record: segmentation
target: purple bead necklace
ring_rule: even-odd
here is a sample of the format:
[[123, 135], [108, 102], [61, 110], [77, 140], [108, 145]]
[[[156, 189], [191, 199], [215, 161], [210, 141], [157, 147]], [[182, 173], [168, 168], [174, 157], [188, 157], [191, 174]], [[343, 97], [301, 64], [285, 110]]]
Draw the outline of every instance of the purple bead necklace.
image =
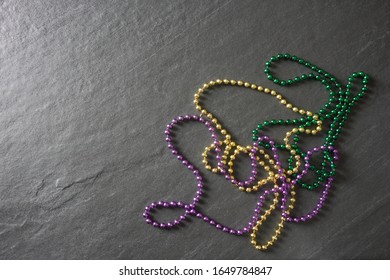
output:
[[[267, 136], [261, 136], [253, 144], [251, 151], [251, 160], [252, 174], [249, 179], [243, 182], [239, 182], [228, 173], [225, 166], [221, 160], [221, 148], [213, 127], [210, 122], [197, 115], [185, 115], [173, 119], [171, 123], [167, 125], [165, 132], [167, 145], [175, 157], [196, 176], [197, 188], [196, 194], [191, 203], [187, 203], [180, 201], [163, 201], [153, 202], [145, 208], [143, 215], [147, 223], [161, 229], [167, 229], [175, 227], [181, 224], [190, 216], [194, 216], [199, 218], [218, 229], [226, 233], [239, 236], [249, 232], [257, 226], [258, 227], [259, 215], [267, 196], [272, 194], [277, 198], [280, 194], [282, 195], [280, 208], [282, 211], [282, 221], [297, 222], [304, 222], [311, 219], [317, 215], [323, 204], [330, 188], [333, 178], [329, 177], [328, 181], [324, 185], [324, 189], [314, 209], [307, 214], [300, 217], [290, 217], [289, 210], [295, 201], [294, 197], [290, 198], [290, 203], [288, 208], [286, 206], [288, 195], [292, 190], [297, 180], [300, 180], [306, 174], [309, 167], [309, 160], [312, 154], [321, 150], [327, 150], [333, 153], [333, 159], [338, 160], [337, 151], [331, 146], [327, 147], [315, 148], [311, 151], [307, 151], [304, 168], [299, 175], [294, 179], [289, 182], [284, 175], [274, 142]], [[215, 146], [216, 158], [220, 169], [225, 178], [233, 183], [239, 183], [243, 185], [248, 185], [255, 180], [257, 163], [255, 154], [258, 148], [258, 141], [266, 142], [270, 145], [275, 165], [279, 167], [278, 172], [278, 185], [276, 181], [273, 189], [267, 190], [263, 190], [261, 195], [260, 195], [252, 216], [246, 226], [240, 229], [234, 229], [219, 223], [196, 209], [196, 207], [203, 193], [203, 179], [198, 170], [177, 150], [172, 142], [171, 133], [172, 128], [184, 122], [197, 122], [201, 123], [207, 127]], [[163, 223], [154, 220], [150, 212], [154, 209], [161, 209], [164, 208], [180, 208], [184, 209], [184, 213], [174, 220], [169, 222]], [[274, 209], [266, 210], [267, 216]], [[264, 249], [264, 245], [259, 249]]]

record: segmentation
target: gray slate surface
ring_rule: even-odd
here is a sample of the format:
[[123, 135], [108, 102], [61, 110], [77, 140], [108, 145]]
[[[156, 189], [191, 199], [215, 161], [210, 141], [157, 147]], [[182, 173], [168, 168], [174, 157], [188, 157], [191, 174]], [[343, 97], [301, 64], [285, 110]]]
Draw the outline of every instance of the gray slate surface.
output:
[[[0, 259], [376, 259], [389, 258], [389, 243], [390, 201], [388, 180], [389, 162], [389, 34], [390, 6], [388, 1], [159, 1], [20, 1], [6, 0], [0, 2], [0, 171]], [[250, 245], [248, 239], [226, 235], [195, 219], [180, 229], [171, 231], [157, 230], [145, 224], [141, 215], [145, 205], [155, 200], [190, 200], [195, 190], [194, 179], [166, 149], [163, 132], [165, 125], [177, 114], [196, 113], [192, 103], [193, 93], [205, 81], [224, 77], [250, 81], [280, 90], [298, 105], [317, 111], [327, 98], [326, 91], [315, 83], [280, 89], [268, 81], [263, 73], [264, 60], [280, 52], [287, 52], [301, 56], [327, 70], [344, 82], [351, 72], [363, 70], [372, 77], [369, 94], [355, 110], [339, 143], [341, 157], [333, 191], [325, 209], [318, 219], [308, 224], [289, 224], [279, 243], [268, 252], [257, 252]], [[251, 141], [251, 130], [262, 120], [294, 116], [269, 97], [240, 89], [220, 89], [207, 97], [207, 105], [232, 132], [238, 142], [248, 145]], [[202, 209], [222, 222], [237, 226], [245, 223], [256, 197], [239, 192], [218, 176], [206, 173], [208, 190]], [[202, 126], [188, 125], [179, 130], [177, 139], [184, 153], [200, 168], [200, 152], [210, 141]], [[308, 210], [319, 193], [303, 192], [299, 211]], [[280, 68], [280, 75], [291, 75], [302, 71], [298, 66]], [[244, 177], [247, 169], [239, 168]]]

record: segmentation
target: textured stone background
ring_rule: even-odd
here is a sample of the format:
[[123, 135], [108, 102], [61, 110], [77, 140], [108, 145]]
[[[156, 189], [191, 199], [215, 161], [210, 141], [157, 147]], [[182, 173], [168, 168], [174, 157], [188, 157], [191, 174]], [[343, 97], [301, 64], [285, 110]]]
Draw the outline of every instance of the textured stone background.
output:
[[[389, 242], [390, 202], [388, 179], [389, 163], [389, 58], [390, 6], [388, 1], [211, 1], [24, 1], [0, 0], [0, 183], [0, 258], [7, 259], [320, 259], [390, 258]], [[280, 52], [287, 52], [300, 56], [329, 71], [344, 82], [352, 71], [364, 70], [372, 77], [369, 94], [354, 111], [339, 143], [341, 158], [333, 191], [321, 216], [310, 224], [289, 224], [279, 243], [268, 252], [256, 252], [250, 245], [248, 239], [226, 235], [195, 219], [180, 229], [171, 231], [157, 230], [145, 224], [141, 215], [145, 204], [155, 200], [188, 200], [194, 195], [194, 179], [167, 150], [164, 139], [164, 126], [177, 114], [195, 113], [192, 102], [194, 91], [207, 80], [225, 77], [250, 81], [280, 90], [300, 106], [317, 111], [328, 97], [326, 91], [315, 82], [281, 90], [269, 82], [263, 73], [264, 60]], [[239, 143], [250, 144], [251, 130], [262, 120], [294, 116], [270, 97], [242, 89], [219, 89], [207, 99], [208, 108], [217, 114]], [[234, 226], [243, 225], [252, 209], [256, 196], [238, 192], [217, 175], [206, 174], [208, 190], [202, 209], [220, 221]], [[184, 153], [199, 166], [202, 148], [211, 142], [202, 126], [188, 125], [178, 131], [177, 139]], [[309, 210], [319, 193], [301, 192], [304, 197], [297, 211]], [[284, 77], [303, 72], [299, 66], [287, 65], [278, 72]], [[248, 169], [239, 167], [243, 177]]]

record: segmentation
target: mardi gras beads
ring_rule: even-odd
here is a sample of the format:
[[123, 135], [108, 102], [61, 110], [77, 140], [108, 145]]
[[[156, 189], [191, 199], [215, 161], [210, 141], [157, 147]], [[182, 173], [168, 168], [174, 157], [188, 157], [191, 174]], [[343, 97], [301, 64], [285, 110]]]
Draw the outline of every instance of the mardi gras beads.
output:
[[[266, 63], [265, 72], [268, 78], [278, 85], [285, 86], [311, 79], [320, 81], [329, 91], [330, 98], [326, 104], [316, 113], [299, 108], [290, 103], [280, 94], [273, 90], [256, 85], [251, 83], [226, 79], [211, 81], [203, 85], [194, 96], [194, 102], [196, 109], [200, 112], [200, 116], [181, 116], [173, 120], [167, 127], [165, 133], [168, 147], [181, 163], [192, 171], [197, 181], [197, 189], [196, 194], [191, 203], [161, 201], [152, 203], [146, 207], [143, 215], [147, 223], [160, 228], [172, 228], [184, 222], [188, 216], [194, 216], [227, 233], [238, 235], [249, 233], [251, 243], [257, 250], [265, 250], [272, 246], [281, 233], [285, 222], [307, 222], [317, 215], [325, 200], [332, 183], [336, 168], [335, 162], [339, 157], [333, 146], [344, 124], [351, 109], [367, 89], [368, 76], [362, 72], [352, 74], [349, 78], [344, 91], [341, 85], [332, 75], [304, 60], [288, 54], [280, 54]], [[239, 229], [234, 229], [218, 223], [197, 209], [197, 205], [203, 193], [203, 179], [196, 168], [178, 152], [173, 143], [171, 130], [174, 126], [189, 121], [199, 122], [207, 127], [213, 141], [203, 152], [203, 163], [208, 170], [222, 175], [240, 190], [248, 192], [260, 190], [260, 195], [252, 216], [246, 227]], [[301, 115], [300, 119], [265, 121], [252, 131], [254, 143], [250, 146], [242, 146], [233, 141], [230, 133], [224, 128], [216, 117], [201, 106], [199, 97], [214, 86], [236, 86], [241, 86], [272, 95], [289, 109]], [[311, 211], [300, 217], [295, 217], [290, 214], [296, 202], [295, 195], [297, 190], [296, 185], [309, 189], [325, 186], [318, 201]], [[274, 77], [271, 72], [272, 64], [281, 59], [295, 61], [316, 72], [302, 75], [293, 79], [283, 80]], [[331, 121], [322, 147], [306, 150], [298, 146], [301, 134], [314, 135], [323, 130], [323, 121]], [[259, 243], [256, 239], [260, 229], [268, 218], [279, 206], [281, 211], [280, 220], [270, 238], [264, 243]], [[248, 180], [240, 181], [234, 177], [234, 160], [241, 153], [246, 153], [251, 159], [251, 175]], [[277, 144], [266, 136], [260, 134], [264, 129], [276, 125], [291, 125], [296, 126], [286, 133], [283, 144]], [[161, 223], [153, 219], [152, 212], [162, 208], [183, 208], [185, 212], [172, 222]], [[357, 95], [351, 99], [350, 94], [353, 81], [358, 78], [363, 78], [363, 86]], [[316, 182], [310, 185], [301, 182], [309, 170], [314, 170], [318, 176]], [[311, 155], [322, 151], [323, 159], [320, 168], [315, 169], [314, 165], [310, 163]], [[283, 168], [278, 155], [279, 150], [289, 150], [288, 168]], [[257, 180], [257, 166], [261, 166], [269, 175], [265, 178]], [[212, 151], [216, 154], [217, 166], [213, 168], [208, 161], [208, 157]], [[268, 196], [274, 196], [267, 209], [263, 209]], [[274, 185], [270, 190], [259, 188], [269, 183]], [[222, 135], [223, 140], [218, 140], [216, 132]], [[303, 158], [304, 164], [300, 164]]]

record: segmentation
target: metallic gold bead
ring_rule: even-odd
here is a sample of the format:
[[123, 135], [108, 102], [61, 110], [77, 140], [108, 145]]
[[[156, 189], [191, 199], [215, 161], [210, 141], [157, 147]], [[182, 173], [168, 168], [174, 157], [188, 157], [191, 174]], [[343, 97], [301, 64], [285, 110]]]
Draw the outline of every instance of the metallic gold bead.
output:
[[268, 88], [264, 88], [264, 92], [267, 93], [271, 92], [270, 91], [270, 89]]
[[250, 87], [250, 84], [247, 82], [245, 82], [244, 85], [246, 87]]
[[229, 84], [231, 82], [229, 80], [225, 79], [222, 81], [226, 84]]
[[265, 89], [261, 86], [258, 86], [257, 89], [259, 91], [263, 91]]
[[238, 82], [237, 80], [237, 84], [240, 86], [244, 85], [243, 84], [243, 82], [239, 80]]

